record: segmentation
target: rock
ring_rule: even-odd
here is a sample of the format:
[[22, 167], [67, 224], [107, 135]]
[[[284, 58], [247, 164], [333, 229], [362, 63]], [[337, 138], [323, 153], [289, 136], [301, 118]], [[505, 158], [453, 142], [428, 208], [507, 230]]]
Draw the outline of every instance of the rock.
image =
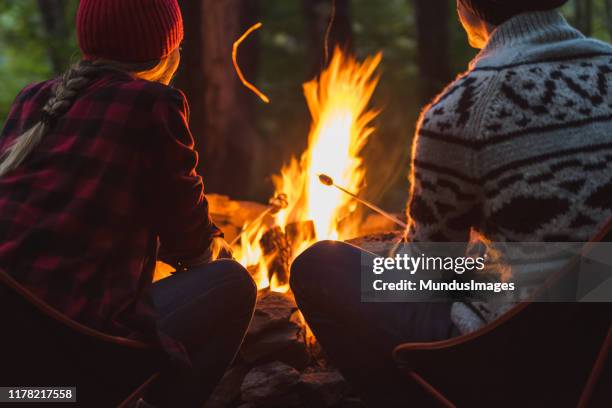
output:
[[250, 364], [263, 363], [273, 361], [280, 361], [300, 370], [307, 366], [310, 361], [310, 355], [305, 337], [306, 329], [304, 322], [300, 317], [293, 296], [289, 293], [280, 293], [269, 291], [260, 293], [254, 317], [240, 352], [241, 359]]
[[291, 295], [271, 291], [263, 292], [259, 295], [255, 312], [251, 324], [247, 333], [247, 339], [258, 336], [263, 332], [268, 329], [284, 325], [290, 318], [292, 314], [298, 308], [294, 300]]
[[270, 403], [273, 401], [278, 401], [281, 397], [290, 395], [295, 389], [300, 379], [300, 375], [298, 371], [284, 363], [276, 361], [264, 365], [253, 368], [246, 376], [240, 388], [242, 400], [246, 402], [263, 403]]
[[334, 405], [341, 401], [350, 391], [350, 387], [342, 375], [337, 371], [326, 371], [320, 372], [303, 373], [300, 378], [300, 387], [305, 390], [306, 397], [314, 406], [329, 407]]
[[348, 397], [339, 402], [334, 408], [367, 408], [365, 404], [357, 397]]
[[223, 377], [204, 406], [204, 408], [224, 408], [229, 406], [234, 402], [238, 400], [240, 396], [240, 387], [243, 382], [245, 377], [249, 371], [248, 367], [241, 365], [236, 365], [228, 370]]
[[402, 238], [404, 233], [400, 231], [390, 232], [373, 234], [348, 240], [346, 242], [359, 247], [365, 250], [381, 256], [387, 256], [389, 253]]
[[291, 321], [287, 321], [284, 326], [268, 330], [261, 335], [254, 339], [247, 339], [243, 344], [240, 353], [241, 358], [246, 362], [252, 364], [275, 360], [280, 361], [293, 367], [298, 369], [302, 369], [307, 366], [310, 361], [310, 355], [307, 348], [305, 340], [305, 329], [300, 325]]
[[[243, 201], [235, 201], [226, 196], [214, 194], [207, 194], [207, 200], [209, 204], [209, 210], [211, 217], [217, 226], [224, 231], [226, 240], [229, 242], [239, 233], [244, 225], [252, 221], [269, 207], [264, 204], [255, 202]], [[273, 217], [266, 217], [263, 221], [266, 225], [271, 226], [273, 221]]]

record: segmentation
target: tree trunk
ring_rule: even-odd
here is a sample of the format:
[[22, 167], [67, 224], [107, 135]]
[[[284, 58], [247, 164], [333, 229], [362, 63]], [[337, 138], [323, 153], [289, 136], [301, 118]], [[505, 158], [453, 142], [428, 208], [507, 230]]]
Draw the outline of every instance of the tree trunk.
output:
[[47, 50], [52, 69], [55, 74], [59, 74], [65, 70], [69, 56], [66, 52], [69, 36], [69, 32], [66, 19], [67, 7], [67, 0], [38, 0], [38, 5], [41, 15], [48, 46]]
[[190, 121], [190, 128], [196, 140], [196, 146], [201, 158], [203, 158], [202, 139], [205, 135], [204, 131], [206, 124], [206, 119], [204, 103], [205, 85], [202, 79], [203, 73], [204, 56], [202, 18], [202, 1], [184, 0], [179, 1], [184, 21], [184, 29], [185, 37], [182, 46], [180, 69], [173, 85], [184, 91], [187, 97], [191, 108]]
[[592, 35], [592, 18], [593, 4], [592, 0], [575, 0], [574, 2], [575, 22], [576, 28], [580, 30], [584, 34], [588, 36]]
[[[191, 112], [191, 127], [197, 140], [197, 147], [200, 154], [200, 170], [204, 176], [208, 191], [228, 195], [234, 198], [247, 198], [253, 185], [251, 178], [255, 176], [254, 165], [259, 148], [258, 139], [253, 118], [253, 104], [258, 101], [257, 97], [244, 88], [237, 77], [231, 59], [232, 44], [246, 28], [257, 21], [258, 0], [205, 0], [199, 1], [183, 0], [181, 4], [185, 20], [186, 39], [183, 48], [183, 66], [176, 82], [177, 86], [185, 90], [190, 100]], [[249, 80], [255, 82], [257, 47], [257, 33], [240, 47], [239, 58], [241, 68]]]
[[[302, 5], [306, 22], [309, 52], [309, 55], [312, 66], [311, 71], [311, 76], [317, 75], [328, 62], [335, 47], [338, 46], [345, 50], [352, 51], [353, 45], [352, 22], [350, 8], [350, 0], [302, 0]], [[333, 22], [330, 30], [327, 45], [326, 38], [330, 22], [333, 14]], [[325, 52], [326, 48], [329, 54], [326, 62]]]
[[416, 30], [418, 47], [417, 52], [417, 63], [420, 74], [420, 99], [422, 103], [428, 103], [432, 97], [439, 93], [452, 78], [450, 65], [449, 42], [450, 35], [449, 30], [449, 2], [445, 0], [413, 0], [416, 12]]
[[610, 37], [612, 37], [612, 0], [605, 0], [604, 3], [605, 3], [606, 23], [606, 27], [608, 31]]

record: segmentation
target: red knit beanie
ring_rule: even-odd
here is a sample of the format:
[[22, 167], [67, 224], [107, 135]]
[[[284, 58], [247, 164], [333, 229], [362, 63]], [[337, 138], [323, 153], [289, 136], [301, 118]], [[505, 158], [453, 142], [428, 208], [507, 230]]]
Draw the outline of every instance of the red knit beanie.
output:
[[123, 62], [148, 62], [163, 58], [168, 55], [179, 46], [183, 38], [183, 23], [180, 9], [176, 0], [80, 0], [77, 16], [77, 34], [79, 45], [85, 58], [92, 59], [100, 58]]

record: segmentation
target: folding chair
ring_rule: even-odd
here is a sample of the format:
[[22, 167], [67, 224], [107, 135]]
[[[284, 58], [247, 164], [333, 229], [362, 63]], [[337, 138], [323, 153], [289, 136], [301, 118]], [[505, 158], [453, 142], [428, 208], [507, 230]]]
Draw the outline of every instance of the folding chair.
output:
[[[526, 302], [518, 305], [497, 320], [475, 332], [447, 340], [428, 343], [409, 343], [398, 346], [392, 353], [401, 370], [413, 381], [421, 386], [428, 399], [421, 404], [449, 407], [612, 407], [612, 365], [610, 354], [612, 343], [612, 303], [546, 303]], [[569, 279], [574, 279], [581, 262], [581, 256], [577, 256], [561, 271], [548, 281], [543, 290], [552, 290]], [[590, 242], [612, 241], [612, 221]], [[591, 248], [588, 243], [583, 250], [582, 255]]]
[[0, 270], [0, 320], [2, 327], [0, 385], [20, 387], [30, 386], [43, 387], [55, 386], [76, 387], [77, 406], [96, 407], [132, 406], [157, 376], [156, 372], [165, 360], [164, 351], [151, 345], [130, 339], [112, 336], [91, 329], [67, 317], [43, 302], [4, 271]]

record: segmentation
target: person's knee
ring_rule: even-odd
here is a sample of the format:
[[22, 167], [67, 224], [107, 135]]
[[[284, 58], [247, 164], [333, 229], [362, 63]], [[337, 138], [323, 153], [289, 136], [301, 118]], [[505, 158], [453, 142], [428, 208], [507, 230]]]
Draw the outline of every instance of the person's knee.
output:
[[232, 292], [236, 298], [243, 299], [254, 307], [257, 295], [257, 286], [250, 274], [241, 264], [233, 260], [219, 260], [218, 262], [222, 264], [225, 277], [232, 283], [231, 288]]
[[314, 244], [297, 257], [291, 265], [290, 285], [294, 293], [298, 293], [304, 291], [306, 287], [310, 287], [314, 283], [320, 282], [331, 279], [330, 270], [333, 268], [334, 259], [341, 255], [344, 244], [340, 242], [327, 240], [325, 241], [320, 241]]

